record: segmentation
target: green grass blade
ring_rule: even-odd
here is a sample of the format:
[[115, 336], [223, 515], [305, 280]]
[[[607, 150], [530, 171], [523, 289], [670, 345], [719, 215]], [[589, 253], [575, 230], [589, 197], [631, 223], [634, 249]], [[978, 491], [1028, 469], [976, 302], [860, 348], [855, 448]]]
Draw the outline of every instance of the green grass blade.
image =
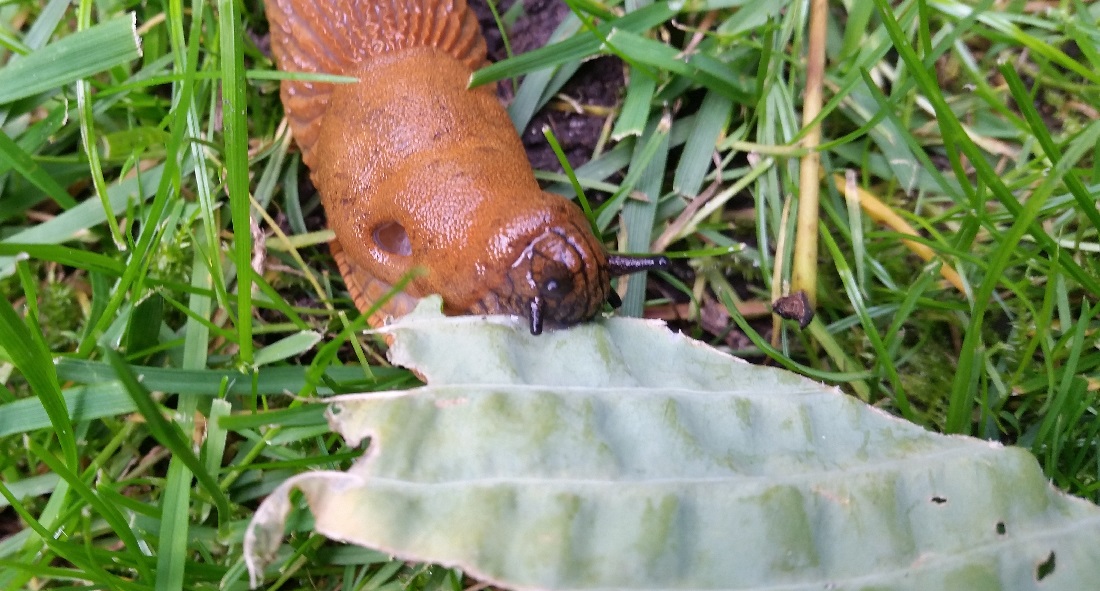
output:
[[118, 353], [108, 349], [105, 354], [138, 411], [144, 416], [150, 431], [160, 443], [170, 450], [174, 457], [178, 457], [195, 476], [206, 491], [213, 499], [218, 510], [219, 523], [224, 523], [229, 517], [229, 500], [214, 479], [204, 469], [198, 458], [192, 450], [189, 439], [183, 435], [178, 426], [167, 421], [160, 412], [158, 405], [153, 401], [148, 391], [134, 376], [130, 367], [126, 365]]
[[[612, 221], [625, 206], [625, 204], [649, 167], [649, 163], [660, 154], [667, 154], [669, 147], [667, 127], [662, 133], [648, 132], [635, 144], [627, 173], [616, 193], [596, 210], [597, 220], [596, 225], [602, 231], [609, 227]], [[656, 199], [659, 195], [655, 194], [652, 198]], [[651, 224], [647, 231], [653, 230]], [[642, 250], [648, 249], [648, 243]]]
[[[99, 199], [91, 198], [49, 220], [18, 232], [6, 238], [3, 242], [29, 244], [56, 244], [72, 240], [80, 233], [105, 222], [107, 217]], [[113, 185], [108, 191], [112, 215], [123, 212], [132, 199], [144, 199], [152, 194], [151, 187], [162, 178], [163, 168], [158, 166], [141, 173], [138, 178], [132, 178]], [[0, 278], [9, 275], [14, 271], [14, 260], [10, 257], [0, 255]]]
[[[43, 475], [32, 476], [21, 480], [4, 483], [15, 498], [26, 498], [43, 496], [53, 491], [61, 479], [54, 473], [41, 474]], [[6, 507], [10, 505], [7, 499], [0, 500], [0, 508]]]
[[147, 580], [152, 580], [153, 576], [146, 559], [140, 552], [141, 545], [124, 516], [114, 505], [105, 501], [101, 495], [85, 483], [81, 477], [53, 457], [51, 453], [31, 439], [27, 445], [38, 459], [56, 473], [69, 484], [76, 496], [96, 511], [109, 525], [114, 533], [124, 545], [126, 553], [130, 556], [141, 577]]
[[[166, 482], [166, 492], [161, 504], [161, 526], [157, 557], [156, 589], [171, 590], [185, 588], [185, 559], [188, 553], [190, 523], [191, 484], [194, 474], [183, 458], [174, 455], [168, 467]], [[198, 319], [208, 319], [211, 311], [211, 298], [203, 293], [210, 291], [211, 283], [210, 271], [202, 265], [202, 249], [195, 249], [191, 277], [191, 286], [194, 290], [189, 299], [189, 316], [184, 328], [184, 348], [182, 365], [184, 369], [200, 370], [206, 367], [209, 332], [207, 325]], [[194, 428], [194, 416], [199, 406], [199, 395], [179, 395], [175, 416], [178, 427], [184, 433], [190, 433]], [[207, 478], [212, 481], [217, 467], [207, 472]], [[218, 391], [223, 391], [227, 380], [223, 380]]]
[[233, 225], [234, 245], [234, 259], [237, 275], [236, 311], [239, 355], [242, 362], [250, 365], [253, 361], [252, 324], [252, 243], [247, 146], [248, 138], [247, 110], [240, 20], [234, 0], [218, 0], [220, 38], [224, 134], [225, 144], [223, 149], [226, 166], [227, 185]]
[[312, 331], [302, 331], [283, 338], [261, 349], [257, 350], [253, 362], [257, 367], [279, 361], [305, 353], [311, 349], [322, 340], [322, 335]]
[[[221, 425], [222, 420], [232, 415], [232, 404], [224, 399], [214, 399], [211, 403], [206, 429], [206, 437], [203, 445], [201, 457], [207, 470], [210, 474], [216, 474], [222, 466], [222, 461], [228, 438], [228, 430]], [[203, 520], [208, 516], [210, 505], [204, 503], [200, 512]]]
[[[62, 395], [65, 406], [73, 411], [66, 410], [66, 419], [75, 422], [88, 421], [105, 417], [122, 415], [133, 412], [135, 408], [118, 382], [110, 382], [65, 389]], [[54, 422], [50, 413], [56, 410], [48, 410], [44, 399], [36, 397], [17, 400], [0, 405], [0, 437], [32, 432], [41, 429], [53, 428]]]
[[595, 231], [594, 222], [594, 215], [589, 202], [578, 179], [557, 139], [549, 126], [544, 126], [543, 130], [543, 134], [562, 167], [573, 189], [578, 202], [587, 218]]
[[0, 130], [0, 159], [6, 160], [16, 171], [47, 195], [63, 208], [67, 209], [76, 205], [76, 201], [28, 154], [6, 134]]
[[[1034, 107], [1034, 99], [1025, 87], [1015, 68], [1008, 64], [1002, 64], [998, 70], [1004, 78], [1017, 105], [1027, 122], [1029, 131], [1038, 141], [1048, 159], [1053, 163], [1055, 168], [1064, 171], [1063, 179], [1067, 187], [1082, 211], [1096, 229], [1100, 229], [1100, 213], [1096, 205], [1097, 198], [1082, 182], [1072, 168], [1075, 162], [1064, 162], [1063, 154], [1050, 136], [1047, 125]], [[1095, 122], [1091, 126], [1094, 134], [1099, 128]]]
[[641, 135], [649, 118], [650, 108], [656, 88], [657, 81], [652, 75], [638, 71], [632, 71], [623, 105], [611, 135], [613, 140], [618, 141], [631, 136], [637, 137]]
[[710, 167], [718, 139], [725, 130], [734, 103], [727, 97], [717, 92], [708, 92], [704, 98], [680, 156], [673, 180], [673, 190], [685, 196], [696, 196], [701, 191], [707, 171]]
[[36, 50], [46, 45], [52, 35], [65, 16], [72, 0], [50, 0], [38, 15], [33, 24], [22, 39], [24, 45], [29, 49]]
[[[536, 112], [540, 108], [548, 101], [551, 95], [559, 90], [564, 83], [562, 79], [563, 75], [571, 76], [579, 68], [577, 63], [567, 63], [554, 68], [547, 68], [533, 71], [524, 76], [512, 102], [508, 107], [509, 116], [517, 130], [525, 129]], [[580, 29], [580, 20], [570, 13], [558, 26], [549, 38], [551, 43], [558, 42], [575, 34]]]
[[608, 41], [621, 51], [634, 56], [639, 63], [680, 75], [740, 103], [748, 102], [751, 95], [746, 83], [736, 77], [725, 64], [704, 55], [694, 55], [685, 62], [677, 49], [655, 40], [649, 39], [627, 30], [617, 29], [608, 34]]
[[972, 410], [976, 402], [977, 368], [975, 364], [982, 337], [981, 326], [992, 295], [1015, 252], [1015, 248], [1024, 234], [1030, 234], [1061, 267], [1089, 290], [1100, 294], [1100, 281], [1088, 274], [1064, 252], [1035, 220], [1044, 203], [1060, 179], [1060, 175], [1049, 175], [1022, 206], [985, 159], [984, 155], [970, 139], [944, 99], [938, 84], [911, 47], [885, 0], [874, 0], [887, 32], [893, 40], [900, 56], [909, 67], [918, 85], [934, 108], [957, 176], [964, 177], [966, 173], [958, 159], [958, 153], [966, 155], [982, 181], [1005, 208], [1012, 213], [1015, 221], [1009, 231], [1002, 238], [1000, 247], [993, 254], [988, 273], [975, 293], [970, 320], [966, 331], [952, 388], [945, 427], [948, 432], [970, 432]]
[[[546, 46], [488, 66], [477, 71], [470, 80], [471, 87], [499, 80], [518, 76], [541, 69], [553, 67], [583, 59], [594, 54], [600, 49], [601, 39], [591, 34], [580, 34], [566, 40]], [[612, 30], [619, 29], [632, 32], [642, 32], [665, 22], [677, 13], [666, 3], [656, 3], [630, 13], [614, 21], [598, 25], [598, 33], [606, 37]]]
[[[124, 250], [129, 246], [116, 218], [110, 214], [112, 207], [110, 201], [106, 182], [104, 178], [95, 131], [93, 101], [90, 82], [84, 78], [76, 82], [77, 111], [82, 141], [94, 190], [104, 210], [106, 223], [117, 249]], [[92, 0], [81, 0], [78, 5], [78, 31], [89, 30], [91, 20]], [[136, 32], [136, 15], [131, 13], [131, 28], [135, 43], [139, 43]]]
[[[638, 193], [626, 199], [622, 212], [622, 223], [626, 229], [626, 251], [645, 253], [650, 251], [657, 208], [662, 192], [662, 187], [669, 150], [670, 119], [667, 113], [650, 123], [643, 140], [637, 143], [634, 160], [631, 165], [632, 172], [635, 166], [640, 167], [637, 186]], [[626, 293], [622, 298], [621, 314], [631, 316], [641, 316], [644, 308], [648, 272], [642, 272], [629, 275]], [[646, 147], [655, 144], [655, 152], [651, 157], [644, 154]]]
[[[1012, 16], [996, 10], [978, 12], [978, 21], [1006, 35], [1012, 40], [1029, 49], [1038, 55], [1067, 69], [1095, 84], [1100, 84], [1100, 74], [1079, 63], [1070, 57], [1064, 52], [1033, 35], [1025, 34], [1015, 23], [1011, 22]], [[929, 0], [928, 5], [950, 15], [960, 18], [968, 17], [976, 9], [961, 2], [941, 0]]]
[[136, 17], [132, 12], [125, 16], [108, 21], [65, 37], [38, 50], [0, 69], [0, 105], [54, 89], [139, 58], [141, 54], [139, 40], [135, 32]]
[[[31, 159], [30, 163], [21, 166], [39, 168], [39, 164], [33, 160], [32, 154], [39, 154], [45, 145], [62, 130], [68, 116], [68, 111], [63, 104], [52, 108], [45, 117], [34, 123], [21, 134], [15, 145], [17, 149]], [[0, 176], [5, 175], [14, 168], [22, 156], [8, 154], [6, 158], [0, 160]], [[24, 208], [11, 204], [6, 207], [4, 211], [0, 212], [0, 220], [8, 219], [21, 212]], [[75, 200], [65, 192], [63, 199], [68, 198], [72, 203], [59, 203], [63, 208], [67, 209], [75, 205]], [[21, 198], [26, 203], [32, 199]], [[51, 176], [51, 180], [58, 184], [56, 180]]]
[[[167, 155], [158, 183], [154, 187], [150, 184], [142, 186], [152, 188], [152, 201], [145, 213], [146, 219], [163, 220], [171, 198], [179, 194], [179, 186], [187, 168], [182, 158], [187, 118], [194, 90], [192, 76], [197, 60], [198, 42], [190, 48], [184, 67], [184, 82], [179, 85], [173, 97], [173, 107], [168, 117], [171, 136], [164, 151]], [[88, 356], [94, 351], [99, 337], [107, 332], [116, 321], [116, 316], [123, 308], [128, 297], [138, 298], [141, 294], [130, 294], [131, 288], [146, 274], [151, 258], [149, 254], [157, 245], [168, 228], [163, 224], [144, 224], [136, 243], [129, 251], [128, 264], [104, 308], [101, 317], [88, 331], [77, 350], [78, 356]], [[192, 25], [201, 26], [201, 19], [193, 19]], [[176, 7], [179, 3], [171, 3], [169, 8]]]
[[[984, 155], [968, 136], [944, 99], [937, 82], [909, 44], [886, 0], [874, 0], [887, 32], [893, 41], [901, 58], [905, 61], [921, 89], [932, 105], [943, 131], [947, 152], [958, 177], [966, 178], [966, 172], [959, 159], [959, 155], [965, 155], [977, 171], [978, 175], [1001, 204], [1017, 219], [1021, 217], [1023, 207], [987, 161]], [[1100, 293], [1100, 280], [1087, 273], [1061, 249], [1053, 239], [1031, 218], [1032, 223], [1026, 230], [1047, 253], [1059, 259], [1059, 265], [1076, 280], [1094, 293]]]
[[832, 257], [833, 263], [844, 287], [848, 299], [851, 303], [868, 339], [876, 354], [876, 363], [887, 376], [893, 388], [893, 400], [901, 414], [912, 421], [920, 420], [915, 414], [905, 394], [894, 361], [889, 355], [882, 337], [869, 314], [862, 295], [851, 269], [825, 223], [821, 221], [819, 230], [821, 239]]
[[23, 244], [0, 242], [0, 256], [5, 256], [17, 258], [24, 255], [32, 259], [48, 261], [92, 272], [105, 273], [111, 275], [121, 275], [124, 266], [118, 261], [106, 255], [98, 254], [64, 246], [44, 244]]
[[[188, 534], [188, 522], [190, 506], [192, 473], [186, 466], [186, 462], [174, 455], [168, 467], [164, 497], [161, 500], [161, 523], [157, 557], [155, 589], [162, 590], [183, 589], [185, 578], [185, 559], [190, 541]], [[192, 402], [188, 404], [180, 403], [177, 421], [181, 429], [193, 429], [194, 397], [188, 397]]]
[[[62, 558], [79, 567], [85, 574], [85, 580], [104, 581], [109, 578], [94, 562], [84, 557], [82, 551], [77, 551], [64, 538], [60, 539], [36, 518], [13, 493], [4, 481], [0, 479], [0, 494], [28, 527], [26, 532], [36, 534], [36, 538], [28, 539], [26, 546], [33, 541], [40, 542]], [[18, 581], [27, 582], [33, 574], [20, 573], [26, 577], [22, 579], [12, 579], [17, 576], [14, 570], [0, 568], [0, 583], [8, 584], [17, 583], [8, 588], [20, 588]], [[22, 561], [12, 561], [16, 564], [33, 565], [36, 560], [24, 560]]]
[[0, 348], [4, 349], [14, 365], [21, 372], [44, 409], [56, 434], [66, 465], [75, 468], [80, 464], [73, 428], [51, 359], [51, 353], [43, 340], [40, 332], [28, 330], [27, 325], [21, 320], [10, 302], [6, 300], [0, 304]]
[[[307, 367], [294, 366], [282, 367], [268, 367], [258, 371], [255, 383], [247, 376], [233, 369], [192, 370], [146, 366], [130, 366], [141, 378], [141, 383], [153, 390], [182, 394], [214, 395], [223, 379], [229, 382], [228, 395], [243, 396], [255, 392], [260, 395], [279, 394], [285, 390], [296, 391], [307, 383]], [[61, 379], [87, 384], [112, 382], [116, 379], [113, 368], [107, 363], [65, 357], [57, 360], [57, 372]], [[363, 369], [355, 366], [326, 365], [317, 369], [334, 382], [352, 381], [363, 377]], [[371, 367], [372, 371], [382, 380], [409, 374], [404, 370], [386, 367]]]

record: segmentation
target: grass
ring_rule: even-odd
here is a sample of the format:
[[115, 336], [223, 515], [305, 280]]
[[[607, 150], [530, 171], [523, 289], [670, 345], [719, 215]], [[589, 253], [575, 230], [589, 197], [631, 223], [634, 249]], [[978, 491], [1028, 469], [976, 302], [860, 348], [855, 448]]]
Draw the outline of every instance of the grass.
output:
[[[1094, 501], [1100, 500], [1100, 321], [1096, 319], [1100, 294], [1100, 73], [1100, 6], [1079, 1], [972, 3], [938, 0], [828, 4], [823, 47], [808, 33], [813, 3], [710, 1], [675, 17], [667, 5], [638, 3], [611, 27], [608, 5], [571, 0], [578, 12], [555, 32], [556, 45], [496, 64], [477, 74], [480, 82], [524, 76], [509, 113], [523, 125], [558, 93], [581, 59], [601, 50], [620, 56], [634, 71], [605, 147], [570, 178], [551, 172], [539, 175], [561, 194], [589, 193], [596, 228], [619, 250], [648, 251], [656, 245], [679, 261], [678, 272], [661, 278], [661, 297], [631, 281], [623, 310], [678, 318], [676, 326], [752, 360], [786, 365], [934, 430], [974, 435], [1030, 448], [1056, 486]], [[240, 550], [244, 527], [258, 501], [286, 476], [306, 469], [346, 467], [359, 453], [329, 433], [320, 409], [302, 400], [336, 393], [409, 387], [415, 378], [383, 364], [375, 343], [352, 338], [363, 327], [327, 254], [317, 198], [298, 191], [302, 170], [282, 125], [272, 65], [253, 40], [267, 28], [260, 4], [261, 3], [0, 2], [0, 181], [0, 387], [0, 588], [92, 586], [109, 589], [245, 588], [247, 582]], [[402, 565], [368, 550], [340, 547], [308, 534], [308, 516], [298, 516], [269, 588], [459, 589], [465, 582], [448, 569]], [[806, 272], [817, 285], [817, 316], [806, 329], [750, 312], [805, 282]], [[820, 112], [802, 125], [806, 91], [821, 93]], [[807, 77], [807, 63], [824, 50], [822, 77]], [[129, 12], [135, 13], [143, 53], [129, 34]], [[819, 208], [799, 208], [813, 193], [819, 191]]]

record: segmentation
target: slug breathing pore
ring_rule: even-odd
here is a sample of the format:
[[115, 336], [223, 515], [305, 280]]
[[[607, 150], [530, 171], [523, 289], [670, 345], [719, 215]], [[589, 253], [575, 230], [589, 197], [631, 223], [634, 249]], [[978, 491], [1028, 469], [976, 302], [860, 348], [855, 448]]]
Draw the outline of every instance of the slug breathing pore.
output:
[[[564, 197], [540, 190], [521, 142], [492, 85], [467, 89], [472, 71], [486, 64], [486, 46], [475, 15], [462, 0], [266, 0], [274, 58], [284, 71], [348, 75], [359, 81], [347, 84], [283, 80], [280, 93], [289, 122], [336, 237], [329, 245], [356, 305], [377, 327], [388, 317], [410, 312], [417, 298], [434, 293], [442, 295], [446, 314], [509, 314], [527, 317], [532, 334], [540, 334], [544, 326], [569, 326], [595, 317], [605, 301], [619, 301], [609, 284], [612, 276], [668, 267], [667, 258], [608, 255], [579, 208]], [[403, 277], [419, 271], [381, 310], [376, 306]]]

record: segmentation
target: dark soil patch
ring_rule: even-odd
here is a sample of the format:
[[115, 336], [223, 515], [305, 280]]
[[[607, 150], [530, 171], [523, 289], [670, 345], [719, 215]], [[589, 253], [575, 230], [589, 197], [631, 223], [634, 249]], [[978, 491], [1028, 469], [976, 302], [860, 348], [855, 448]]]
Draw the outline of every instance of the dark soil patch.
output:
[[[548, 125], [561, 145], [571, 165], [576, 167], [587, 162], [594, 151], [605, 124], [605, 116], [582, 111], [545, 108], [528, 124], [521, 136], [532, 165], [537, 169], [556, 171], [563, 170], [543, 134], [542, 129]], [[616, 58], [604, 57], [585, 63], [560, 92], [581, 107], [612, 107], [617, 103], [625, 80], [621, 61]], [[554, 30], [570, 12], [565, 3], [558, 0], [531, 0], [524, 3], [524, 11], [509, 32], [509, 40], [514, 54], [521, 54], [545, 46]], [[471, 0], [470, 4], [478, 15], [487, 42], [490, 59], [495, 62], [507, 58], [500, 31], [484, 0]], [[514, 88], [506, 81], [500, 84], [500, 93], [505, 101], [510, 101]], [[513, 4], [514, 0], [502, 2], [499, 8], [502, 14]]]
[[24, 527], [21, 521], [15, 511], [9, 507], [0, 512], [0, 541], [21, 531]]

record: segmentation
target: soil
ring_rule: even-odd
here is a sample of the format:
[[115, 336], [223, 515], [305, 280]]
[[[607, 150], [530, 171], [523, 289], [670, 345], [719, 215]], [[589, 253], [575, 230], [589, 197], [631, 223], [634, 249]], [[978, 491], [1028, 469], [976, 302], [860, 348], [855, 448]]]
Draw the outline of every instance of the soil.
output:
[[[545, 108], [536, 115], [521, 135], [530, 160], [535, 169], [558, 171], [563, 170], [542, 132], [543, 126], [550, 126], [573, 168], [585, 164], [594, 151], [605, 124], [605, 117], [589, 113], [582, 107], [604, 107], [593, 111], [598, 113], [617, 104], [625, 81], [622, 63], [617, 58], [603, 57], [585, 63], [559, 94], [569, 97], [582, 111]], [[544, 47], [555, 29], [570, 12], [562, 0], [530, 0], [524, 3], [524, 10], [508, 33], [514, 55]], [[487, 44], [490, 60], [495, 62], [507, 58], [501, 34], [485, 0], [471, 0], [470, 4], [478, 15]], [[500, 93], [506, 102], [511, 99], [513, 90], [507, 81], [500, 85]], [[514, 4], [515, 0], [506, 0], [497, 8], [502, 14]]]
[[6, 539], [10, 536], [15, 534], [24, 529], [24, 525], [14, 510], [9, 507], [0, 512], [0, 540]]

